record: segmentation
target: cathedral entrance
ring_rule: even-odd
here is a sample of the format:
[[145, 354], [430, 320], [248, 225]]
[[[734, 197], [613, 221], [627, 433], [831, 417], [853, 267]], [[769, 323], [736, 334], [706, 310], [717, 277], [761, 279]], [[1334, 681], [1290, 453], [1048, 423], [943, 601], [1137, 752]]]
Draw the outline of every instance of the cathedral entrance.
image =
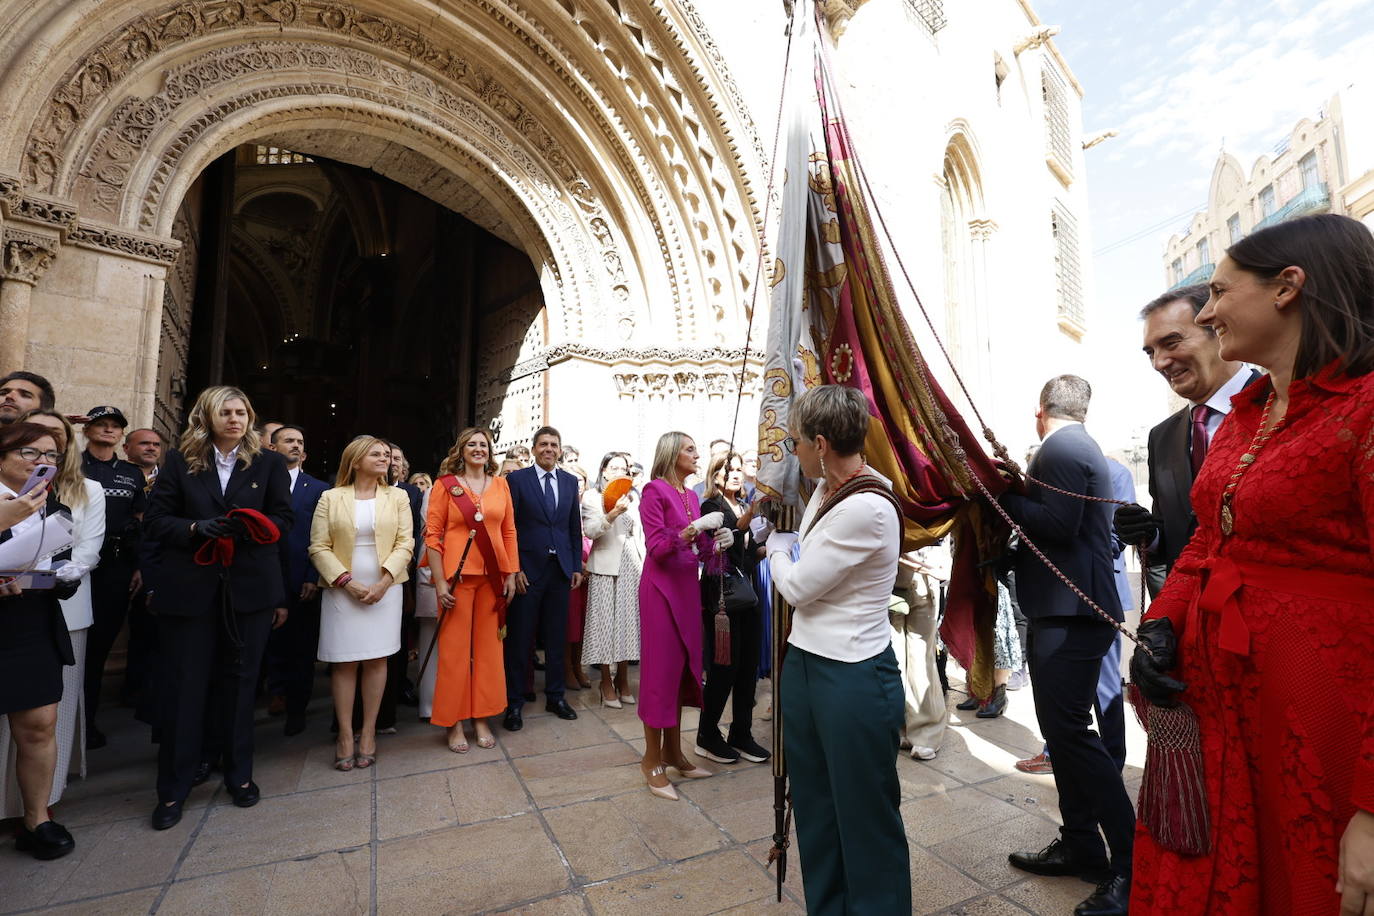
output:
[[435, 201], [365, 168], [295, 149], [255, 142], [240, 146], [212, 162], [188, 190], [173, 231], [188, 249], [175, 267], [164, 310], [159, 425], [175, 436], [196, 392], [211, 384], [234, 384], [248, 392], [261, 419], [300, 424], [307, 433], [309, 471], [330, 479], [344, 444], [364, 432], [400, 443], [414, 468], [434, 471], [462, 425], [500, 423], [506, 381], [524, 343], [542, 343], [542, 297], [538, 277], [524, 252]]

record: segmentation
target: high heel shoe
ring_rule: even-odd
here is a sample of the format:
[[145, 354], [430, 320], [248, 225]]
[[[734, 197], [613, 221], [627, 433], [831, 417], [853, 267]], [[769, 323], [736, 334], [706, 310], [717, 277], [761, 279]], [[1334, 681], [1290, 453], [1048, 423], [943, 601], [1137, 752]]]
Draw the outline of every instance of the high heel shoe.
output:
[[600, 694], [600, 706], [618, 709], [623, 708], [622, 703], [619, 697], [608, 699], [602, 691]]
[[646, 784], [650, 791], [654, 796], [668, 800], [678, 800], [678, 795], [671, 782], [665, 786], [656, 786], [650, 781], [657, 776], [662, 776], [666, 781], [667, 777], [664, 766], [660, 765], [653, 768], [645, 774]]
[[677, 763], [668, 763], [666, 768], [676, 770], [681, 778], [692, 779], [702, 779], [711, 777], [715, 775], [714, 771], [699, 767], [690, 763], [685, 764], [686, 768], [681, 764]]

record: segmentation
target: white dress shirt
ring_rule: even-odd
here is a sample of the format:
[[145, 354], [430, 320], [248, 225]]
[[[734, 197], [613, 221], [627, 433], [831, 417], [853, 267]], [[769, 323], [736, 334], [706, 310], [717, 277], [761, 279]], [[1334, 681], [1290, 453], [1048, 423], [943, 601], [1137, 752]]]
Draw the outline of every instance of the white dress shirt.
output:
[[218, 448], [212, 445], [217, 473], [220, 481], [222, 494], [227, 490], [227, 485], [237, 462], [239, 447], [237, 446], [226, 455], [221, 453]]
[[1209, 409], [1205, 421], [1209, 446], [1222, 422], [1232, 409], [1231, 398], [1245, 388], [1250, 376], [1251, 366], [1243, 365], [1240, 369], [1204, 403]]
[[98, 565], [105, 532], [105, 500], [103, 487], [96, 481], [84, 479], [87, 499], [85, 505], [71, 507], [73, 523], [73, 539], [71, 563], [85, 566], [88, 570], [81, 579], [81, 586], [73, 597], [59, 601], [69, 631], [80, 630], [91, 626], [93, 622], [92, 592], [89, 571]]
[[902, 534], [900, 520], [891, 504], [879, 495], [863, 493], [850, 496], [827, 513], [814, 527], [807, 528], [830, 491], [823, 481], [809, 501], [800, 529], [804, 533], [799, 558], [794, 562], [785, 550], [768, 550], [774, 586], [796, 610], [788, 643], [816, 655], [848, 663], [866, 660], [884, 651], [891, 643], [888, 609], [895, 579]]
[[301, 468], [297, 466], [293, 468], [288, 468], [288, 474], [290, 482], [290, 492], [294, 492], [295, 487], [299, 476], [301, 472]]

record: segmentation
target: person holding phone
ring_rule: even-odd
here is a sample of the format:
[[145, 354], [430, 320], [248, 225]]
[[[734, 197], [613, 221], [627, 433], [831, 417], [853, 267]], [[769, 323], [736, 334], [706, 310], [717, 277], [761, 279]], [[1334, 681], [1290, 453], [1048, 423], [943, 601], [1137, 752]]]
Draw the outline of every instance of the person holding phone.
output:
[[[200, 765], [207, 729], [222, 749], [224, 783], [235, 806], [247, 808], [259, 802], [260, 791], [252, 779], [254, 706], [258, 673], [270, 630], [285, 621], [285, 595], [277, 540], [288, 533], [294, 520], [290, 496], [290, 480], [283, 456], [264, 448], [255, 427], [256, 416], [247, 396], [237, 388], [216, 385], [202, 392], [192, 408], [178, 449], [169, 452], [145, 520], [145, 534], [161, 552], [151, 609], [157, 614], [162, 703], [157, 785], [158, 801], [151, 818], [153, 829], [167, 829], [178, 823]], [[254, 510], [276, 529], [251, 538], [235, 510]], [[205, 721], [212, 683], [214, 720]]]
[[[0, 598], [0, 715], [6, 715], [16, 746], [16, 773], [23, 805], [23, 820], [16, 834], [16, 847], [42, 860], [68, 855], [76, 846], [70, 832], [49, 818], [48, 807], [57, 756], [56, 728], [58, 704], [63, 694], [63, 667], [74, 664], [72, 645], [58, 600], [73, 591], [71, 583], [59, 588], [17, 590], [11, 581]], [[50, 481], [63, 455], [51, 430], [35, 423], [15, 422], [0, 428], [0, 504], [6, 505], [5, 517], [29, 512], [0, 533], [0, 543], [44, 524], [44, 515], [30, 508], [42, 492], [49, 512], [62, 508], [48, 482], [28, 483], [45, 476]], [[33, 568], [47, 570], [48, 561], [39, 561]], [[34, 475], [39, 467], [51, 468], [44, 474]]]

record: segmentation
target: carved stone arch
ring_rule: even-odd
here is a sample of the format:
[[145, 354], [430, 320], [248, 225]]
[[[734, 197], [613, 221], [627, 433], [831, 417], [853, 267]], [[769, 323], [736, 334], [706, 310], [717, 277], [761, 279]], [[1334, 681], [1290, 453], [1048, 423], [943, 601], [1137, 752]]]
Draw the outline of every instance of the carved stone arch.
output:
[[944, 154], [943, 173], [953, 186], [951, 190], [959, 196], [966, 208], [967, 220], [986, 219], [983, 183], [980, 165], [981, 157], [972, 131], [965, 122], [957, 121], [948, 128]]

